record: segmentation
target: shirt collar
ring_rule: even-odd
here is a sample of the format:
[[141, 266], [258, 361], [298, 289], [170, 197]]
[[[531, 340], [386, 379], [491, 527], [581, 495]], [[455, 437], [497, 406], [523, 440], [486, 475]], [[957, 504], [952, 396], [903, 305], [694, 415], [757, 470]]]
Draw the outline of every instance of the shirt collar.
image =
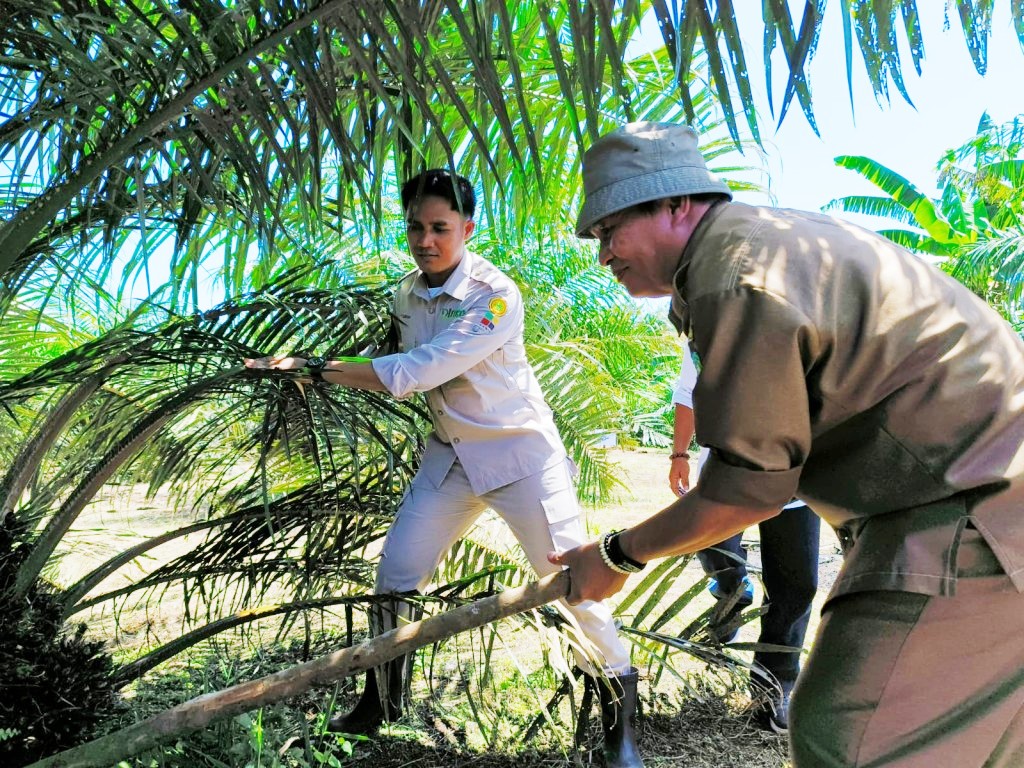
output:
[[678, 332], [690, 336], [690, 320], [688, 303], [684, 298], [688, 269], [702, 240], [713, 222], [726, 209], [725, 200], [715, 202], [706, 212], [698, 223], [683, 249], [680, 256], [673, 279], [673, 291], [669, 311], [669, 319]]
[[[442, 286], [442, 293], [448, 295], [457, 300], [461, 301], [466, 298], [470, 284], [470, 279], [478, 258], [474, 253], [467, 249], [452, 273]], [[421, 298], [428, 299], [428, 287], [424, 276], [421, 272], [416, 279], [414, 287], [414, 293]]]

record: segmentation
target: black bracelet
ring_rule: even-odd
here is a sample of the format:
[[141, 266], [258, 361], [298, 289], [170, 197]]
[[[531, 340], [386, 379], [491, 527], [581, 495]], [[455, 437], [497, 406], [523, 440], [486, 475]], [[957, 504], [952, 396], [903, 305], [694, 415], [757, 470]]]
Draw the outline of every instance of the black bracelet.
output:
[[612, 569], [622, 573], [636, 573], [646, 567], [646, 563], [640, 562], [626, 555], [622, 548], [620, 538], [622, 531], [616, 531], [604, 536], [601, 542], [602, 556], [606, 563], [611, 565]]

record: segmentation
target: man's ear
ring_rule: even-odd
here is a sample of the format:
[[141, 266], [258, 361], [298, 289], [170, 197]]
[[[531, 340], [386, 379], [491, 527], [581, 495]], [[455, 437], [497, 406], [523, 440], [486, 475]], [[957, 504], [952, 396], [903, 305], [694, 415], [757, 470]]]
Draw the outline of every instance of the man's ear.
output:
[[471, 219], [467, 219], [464, 224], [464, 239], [469, 239], [475, 228], [475, 221]]
[[688, 216], [693, 207], [693, 201], [691, 197], [687, 196], [678, 197], [678, 202], [671, 202], [669, 206], [670, 213], [674, 219], [685, 220]]

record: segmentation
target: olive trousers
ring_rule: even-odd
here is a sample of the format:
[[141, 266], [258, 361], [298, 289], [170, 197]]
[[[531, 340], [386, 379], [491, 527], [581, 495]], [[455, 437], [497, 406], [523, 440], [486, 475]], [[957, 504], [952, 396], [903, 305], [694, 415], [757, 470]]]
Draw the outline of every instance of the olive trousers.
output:
[[793, 768], [1016, 768], [1024, 767], [1024, 595], [1016, 591], [976, 531], [967, 529], [961, 541], [956, 596], [933, 596], [903, 592], [876, 591], [841, 595], [826, 604], [813, 648], [795, 689], [790, 706], [790, 745]]

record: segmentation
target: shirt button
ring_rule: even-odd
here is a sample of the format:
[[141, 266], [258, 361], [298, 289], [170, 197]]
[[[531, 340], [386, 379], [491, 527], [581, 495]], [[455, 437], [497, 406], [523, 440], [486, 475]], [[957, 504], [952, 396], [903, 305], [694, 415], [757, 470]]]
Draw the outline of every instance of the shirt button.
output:
[[444, 413], [443, 409], [437, 409], [436, 411], [437, 415], [444, 415]]
[[432, 314], [431, 315], [435, 313], [435, 308], [434, 306], [430, 306], [427, 311], [428, 311], [428, 314]]
[[460, 438], [456, 437], [452, 439], [452, 441], [455, 445], [456, 444], [460, 443]]

